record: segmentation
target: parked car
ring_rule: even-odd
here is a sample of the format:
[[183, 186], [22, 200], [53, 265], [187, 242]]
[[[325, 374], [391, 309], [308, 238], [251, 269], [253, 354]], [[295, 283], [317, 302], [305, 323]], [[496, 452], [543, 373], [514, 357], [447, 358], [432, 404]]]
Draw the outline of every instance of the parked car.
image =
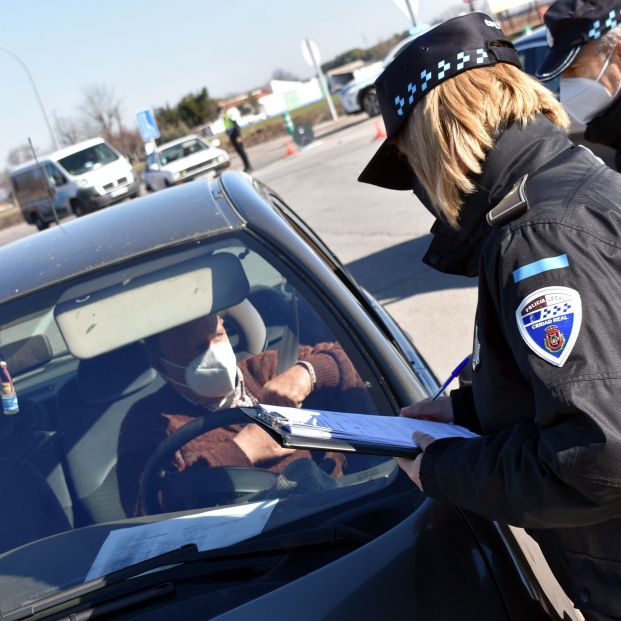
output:
[[[529, 75], [535, 75], [536, 70], [540, 67], [546, 57], [549, 50], [547, 32], [547, 28], [543, 26], [514, 40], [513, 42], [517, 50], [524, 69]], [[611, 168], [616, 169], [615, 160], [615, 149], [599, 144], [593, 143], [585, 139], [584, 134], [586, 126], [579, 123], [572, 118], [569, 136], [574, 143], [582, 145], [588, 148]], [[559, 99], [560, 96], [560, 76], [549, 81], [543, 82]]]
[[386, 56], [383, 60], [359, 69], [354, 72], [354, 79], [343, 86], [339, 92], [341, 103], [343, 108], [348, 115], [363, 111], [372, 117], [381, 114], [375, 91], [374, 83], [387, 65], [397, 56], [399, 52], [417, 36], [422, 33], [422, 29], [417, 35], [408, 37], [399, 42]]
[[[321, 487], [294, 477], [278, 488], [278, 475], [262, 468], [198, 467], [176, 472], [174, 455], [187, 440], [209, 429], [248, 422], [236, 408], [207, 413], [189, 421], [151, 453], [140, 484], [151, 509], [138, 518], [123, 509], [117, 465], [118, 434], [132, 407], [165, 385], [146, 348], [151, 337], [195, 317], [232, 307], [239, 312], [223, 316], [237, 359], [274, 349], [284, 370], [297, 361], [299, 344], [338, 343], [357, 382], [348, 389], [336, 386], [321, 397], [321, 408], [397, 416], [401, 406], [434, 394], [439, 384], [409, 339], [376, 300], [359, 287], [333, 253], [276, 193], [245, 174], [230, 171], [214, 179], [202, 180], [136, 199], [129, 210], [106, 210], [0, 248], [0, 262], [8, 268], [0, 284], [0, 351], [14, 382], [2, 379], [4, 415], [0, 415], [0, 472], [3, 506], [0, 516], [0, 604], [3, 619], [195, 619], [379, 619], [542, 620], [579, 619], [545, 564], [536, 545], [522, 532], [424, 496], [388, 457], [347, 453], [343, 474]], [[175, 491], [177, 510], [162, 512], [161, 492]]]
[[153, 152], [147, 155], [145, 170], [143, 176], [147, 191], [154, 191], [189, 181], [203, 175], [211, 173], [219, 173], [230, 165], [228, 153], [224, 150], [210, 145], [198, 135], [189, 135], [182, 138], [157, 146]]
[[12, 170], [10, 176], [14, 195], [20, 206], [26, 222], [36, 225], [39, 230], [46, 229], [55, 219], [54, 208], [59, 219], [72, 213], [79, 216], [138, 195], [140, 188], [140, 182], [128, 160], [102, 138], [98, 137], [72, 145], [21, 165]]

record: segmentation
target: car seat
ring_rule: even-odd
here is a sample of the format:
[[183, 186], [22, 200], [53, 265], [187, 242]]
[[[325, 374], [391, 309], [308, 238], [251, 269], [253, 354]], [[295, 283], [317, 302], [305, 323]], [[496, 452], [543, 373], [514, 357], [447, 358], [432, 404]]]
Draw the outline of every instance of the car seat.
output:
[[152, 367], [145, 347], [140, 341], [93, 358], [80, 361], [76, 376], [59, 392], [57, 414], [61, 445], [63, 449], [66, 473], [73, 499], [75, 527], [126, 518], [120, 502], [116, 473], [118, 437], [122, 423], [132, 405], [160, 388], [164, 382]]

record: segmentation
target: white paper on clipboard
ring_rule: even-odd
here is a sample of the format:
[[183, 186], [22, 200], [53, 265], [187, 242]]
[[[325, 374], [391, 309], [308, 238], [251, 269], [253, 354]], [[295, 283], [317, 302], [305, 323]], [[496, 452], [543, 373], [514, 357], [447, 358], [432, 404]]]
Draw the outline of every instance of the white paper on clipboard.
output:
[[309, 438], [322, 439], [335, 439], [352, 442], [363, 442], [368, 444], [396, 446], [407, 448], [417, 448], [411, 434], [417, 431], [424, 433], [437, 439], [454, 437], [461, 438], [474, 438], [478, 435], [465, 428], [457, 425], [403, 417], [348, 413], [318, 410], [302, 409], [281, 406], [261, 405], [267, 412], [274, 412], [286, 418], [287, 422], [284, 426], [293, 435]]

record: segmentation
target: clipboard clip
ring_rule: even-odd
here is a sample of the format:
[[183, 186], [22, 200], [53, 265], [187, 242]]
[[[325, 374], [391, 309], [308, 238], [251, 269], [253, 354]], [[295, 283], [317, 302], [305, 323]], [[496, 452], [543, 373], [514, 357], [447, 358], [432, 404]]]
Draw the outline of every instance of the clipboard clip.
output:
[[284, 416], [275, 412], [271, 412], [258, 405], [255, 409], [254, 418], [259, 421], [275, 430], [279, 430], [288, 427], [289, 420]]

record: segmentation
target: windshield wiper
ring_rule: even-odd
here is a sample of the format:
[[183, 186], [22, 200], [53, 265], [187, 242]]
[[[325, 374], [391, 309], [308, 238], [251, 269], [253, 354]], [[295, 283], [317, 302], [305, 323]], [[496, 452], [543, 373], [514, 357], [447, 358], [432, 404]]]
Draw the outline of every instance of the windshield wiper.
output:
[[83, 583], [63, 590], [55, 594], [34, 601], [21, 607], [5, 613], [0, 613], [0, 620], [5, 621], [17, 621], [45, 611], [75, 599], [101, 590], [151, 570], [170, 565], [184, 563], [195, 558], [199, 553], [196, 544], [188, 544], [162, 554]]
[[[318, 549], [347, 546], [358, 547], [369, 542], [373, 537], [364, 531], [339, 525], [262, 537], [238, 543], [225, 549], [210, 550], [199, 552], [196, 544], [188, 544], [178, 548], [67, 589], [53, 595], [42, 598], [19, 608], [0, 615], [0, 621], [17, 621], [91, 594], [100, 595], [102, 591], [151, 571], [172, 566], [203, 562], [237, 561], [241, 559], [285, 554], [307, 548]], [[200, 575], [206, 575], [210, 571], [205, 571]]]

